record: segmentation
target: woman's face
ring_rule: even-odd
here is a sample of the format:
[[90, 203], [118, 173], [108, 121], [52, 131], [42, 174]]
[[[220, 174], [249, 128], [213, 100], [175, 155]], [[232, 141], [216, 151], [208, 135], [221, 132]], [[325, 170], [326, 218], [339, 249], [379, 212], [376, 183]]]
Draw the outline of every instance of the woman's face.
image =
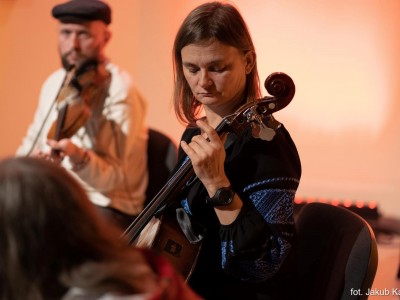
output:
[[229, 111], [239, 103], [243, 101], [246, 82], [246, 75], [251, 72], [254, 65], [255, 55], [250, 51], [244, 54], [236, 48], [214, 40], [212, 41], [196, 44], [190, 44], [184, 47], [181, 51], [183, 70], [184, 75], [188, 83], [195, 98], [201, 103], [209, 108], [217, 110], [221, 109]]

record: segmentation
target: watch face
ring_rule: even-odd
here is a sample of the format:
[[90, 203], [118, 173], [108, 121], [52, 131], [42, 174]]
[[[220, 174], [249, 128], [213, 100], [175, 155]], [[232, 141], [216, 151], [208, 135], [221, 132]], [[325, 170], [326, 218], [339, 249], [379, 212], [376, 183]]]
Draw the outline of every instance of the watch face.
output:
[[206, 202], [214, 206], [220, 206], [229, 205], [232, 201], [234, 197], [235, 192], [233, 191], [231, 187], [224, 187], [219, 189], [218, 189], [214, 196], [212, 197], [208, 197], [206, 198]]
[[229, 187], [224, 187], [226, 188], [222, 188], [218, 189], [214, 197], [210, 198], [210, 203], [214, 205], [214, 206], [223, 205], [228, 205], [232, 202], [234, 194], [233, 190]]
[[219, 194], [218, 197], [218, 202], [222, 205], [227, 205], [231, 203], [232, 202], [233, 194], [231, 189], [221, 189]]

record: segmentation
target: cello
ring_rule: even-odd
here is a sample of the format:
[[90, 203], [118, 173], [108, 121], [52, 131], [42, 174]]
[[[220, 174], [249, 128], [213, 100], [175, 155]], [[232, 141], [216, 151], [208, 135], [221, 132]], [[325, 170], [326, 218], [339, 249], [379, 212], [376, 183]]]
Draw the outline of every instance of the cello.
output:
[[[135, 246], [152, 248], [169, 259], [173, 266], [188, 280], [194, 269], [201, 249], [202, 235], [196, 235], [183, 225], [183, 223], [176, 220], [184, 218], [181, 210], [177, 208], [176, 196], [186, 183], [194, 174], [193, 167], [189, 158], [179, 168], [170, 178], [167, 182], [124, 232], [122, 237], [130, 244]], [[271, 114], [284, 108], [290, 103], [295, 93], [295, 86], [292, 79], [284, 73], [276, 72], [268, 76], [264, 85], [270, 95], [247, 103], [238, 108], [234, 113], [224, 117], [220, 123], [215, 129], [220, 137], [223, 133], [232, 132], [241, 136], [250, 126], [254, 135], [263, 139], [263, 131], [272, 129], [266, 126], [266, 120]]]

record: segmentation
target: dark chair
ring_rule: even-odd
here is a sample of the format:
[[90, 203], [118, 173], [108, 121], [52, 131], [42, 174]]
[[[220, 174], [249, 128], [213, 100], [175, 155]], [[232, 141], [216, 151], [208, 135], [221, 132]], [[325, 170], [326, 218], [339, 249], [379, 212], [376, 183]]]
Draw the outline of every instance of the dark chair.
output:
[[148, 148], [147, 152], [148, 156], [148, 165], [149, 179], [148, 186], [146, 190], [146, 204], [153, 199], [153, 198], [161, 189], [166, 183], [177, 160], [177, 147], [173, 140], [163, 133], [153, 128], [149, 128], [148, 137]]
[[378, 260], [377, 245], [374, 233], [368, 223], [360, 216], [344, 208], [322, 203], [309, 203], [302, 208], [296, 217], [296, 225], [298, 240], [298, 290], [303, 299], [333, 300], [358, 299], [368, 299], [366, 294], [371, 287], [377, 270]]

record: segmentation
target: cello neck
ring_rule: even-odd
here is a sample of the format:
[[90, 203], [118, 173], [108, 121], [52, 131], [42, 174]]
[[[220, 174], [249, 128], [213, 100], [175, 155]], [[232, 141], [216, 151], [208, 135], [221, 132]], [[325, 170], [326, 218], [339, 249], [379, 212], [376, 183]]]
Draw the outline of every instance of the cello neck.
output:
[[127, 238], [129, 244], [132, 244], [146, 225], [150, 222], [150, 220], [162, 210], [164, 209], [166, 205], [170, 203], [169, 199], [179, 191], [182, 189], [186, 181], [194, 174], [192, 164], [188, 158], [182, 165], [178, 170], [167, 182], [157, 194], [135, 219], [122, 235]]

